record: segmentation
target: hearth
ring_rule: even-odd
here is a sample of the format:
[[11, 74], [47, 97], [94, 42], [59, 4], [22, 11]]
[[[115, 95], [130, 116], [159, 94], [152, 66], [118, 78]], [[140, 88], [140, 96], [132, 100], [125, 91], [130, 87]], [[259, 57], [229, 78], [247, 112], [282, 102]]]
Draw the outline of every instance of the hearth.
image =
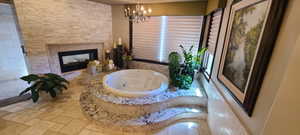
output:
[[90, 49], [86, 50], [82, 50], [70, 51], [58, 52], [59, 60], [61, 71], [62, 73], [71, 71], [75, 70], [82, 69], [86, 68], [89, 61], [94, 60], [98, 60], [98, 53], [97, 49]]

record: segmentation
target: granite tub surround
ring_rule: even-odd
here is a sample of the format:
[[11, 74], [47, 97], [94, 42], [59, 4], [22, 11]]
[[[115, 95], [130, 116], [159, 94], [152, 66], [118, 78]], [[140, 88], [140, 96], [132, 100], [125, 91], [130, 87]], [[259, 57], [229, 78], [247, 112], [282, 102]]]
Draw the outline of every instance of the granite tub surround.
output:
[[154, 132], [177, 122], [190, 121], [196, 122], [202, 126], [199, 130], [201, 134], [205, 135], [209, 135], [209, 130], [208, 126], [206, 122], [206, 116], [207, 118], [206, 112], [200, 108], [191, 108], [177, 107], [164, 109], [157, 112], [149, 113], [143, 116], [133, 118], [129, 116], [115, 113], [108, 112], [107, 109], [94, 103], [94, 101], [88, 96], [92, 95], [88, 93], [83, 93], [80, 100], [81, 102], [82, 110], [89, 120], [93, 120], [100, 126], [104, 128], [109, 128], [120, 131], [125, 131], [129, 133], [144, 132]]
[[127, 70], [123, 70], [111, 73], [104, 76], [103, 83], [104, 88], [108, 91], [116, 95], [123, 97], [141, 97], [155, 95], [159, 94], [167, 89], [169, 85], [169, 79], [164, 75], [160, 73], [151, 70], [133, 69], [129, 69]]
[[[88, 80], [89, 84], [85, 92], [82, 93], [80, 101], [84, 113], [89, 118], [96, 121], [100, 126], [109, 125], [109, 127], [113, 127], [117, 130], [124, 130], [133, 132], [138, 131], [147, 131], [162, 128], [178, 121], [191, 120], [198, 122], [205, 127], [207, 127], [206, 121], [207, 111], [206, 113], [207, 99], [204, 89], [201, 88], [197, 82], [195, 82], [190, 90], [179, 90], [169, 89], [156, 95], [151, 95], [140, 97], [124, 97], [116, 95], [103, 88], [102, 79], [105, 74], [105, 72], [95, 77], [86, 75], [89, 79], [83, 79]], [[208, 133], [208, 128], [204, 128], [202, 133]]]
[[111, 47], [112, 37], [112, 25], [111, 6], [86, 0], [18, 0], [14, 0], [18, 21], [20, 26], [21, 32], [28, 58], [28, 63], [30, 66], [29, 72], [34, 73], [46, 73], [51, 71], [51, 64], [48, 60], [49, 56], [48, 55], [47, 45], [52, 44], [96, 43], [100, 42], [104, 43], [106, 49]]

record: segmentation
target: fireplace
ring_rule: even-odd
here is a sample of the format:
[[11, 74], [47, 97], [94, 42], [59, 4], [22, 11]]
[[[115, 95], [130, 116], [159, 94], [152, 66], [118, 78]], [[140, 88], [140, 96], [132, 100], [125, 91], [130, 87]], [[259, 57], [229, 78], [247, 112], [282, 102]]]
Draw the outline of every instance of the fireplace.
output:
[[89, 61], [94, 60], [98, 60], [98, 53], [97, 49], [90, 49], [86, 50], [82, 50], [70, 51], [58, 52], [59, 60], [61, 71], [62, 73], [71, 71], [75, 70], [82, 69], [86, 68]]

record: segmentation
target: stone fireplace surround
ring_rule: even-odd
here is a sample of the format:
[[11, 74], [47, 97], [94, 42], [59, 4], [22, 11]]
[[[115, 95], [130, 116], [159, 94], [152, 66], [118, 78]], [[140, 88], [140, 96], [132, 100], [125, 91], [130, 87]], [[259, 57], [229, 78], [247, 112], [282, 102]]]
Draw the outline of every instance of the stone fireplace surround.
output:
[[47, 45], [48, 51], [48, 59], [50, 68], [50, 72], [58, 74], [62, 74], [60, 67], [59, 59], [58, 54], [58, 52], [68, 51], [72, 51], [90, 49], [98, 49], [98, 59], [101, 60], [102, 60], [104, 53], [104, 43], [102, 42], [97, 42], [95, 43], [74, 43], [70, 44], [66, 43], [58, 44], [49, 44]]

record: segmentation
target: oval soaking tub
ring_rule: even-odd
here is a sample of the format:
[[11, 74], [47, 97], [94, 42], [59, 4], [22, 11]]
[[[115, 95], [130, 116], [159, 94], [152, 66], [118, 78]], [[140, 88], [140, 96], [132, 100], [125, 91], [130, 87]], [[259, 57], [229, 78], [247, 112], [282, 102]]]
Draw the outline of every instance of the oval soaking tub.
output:
[[127, 97], [139, 97], [158, 94], [159, 93], [165, 91], [168, 87], [169, 83], [168, 82], [168, 78], [164, 75], [155, 71], [138, 69], [131, 69], [127, 70], [124, 70], [111, 73], [103, 77], [103, 85], [105, 89], [113, 94], [120, 96]]

